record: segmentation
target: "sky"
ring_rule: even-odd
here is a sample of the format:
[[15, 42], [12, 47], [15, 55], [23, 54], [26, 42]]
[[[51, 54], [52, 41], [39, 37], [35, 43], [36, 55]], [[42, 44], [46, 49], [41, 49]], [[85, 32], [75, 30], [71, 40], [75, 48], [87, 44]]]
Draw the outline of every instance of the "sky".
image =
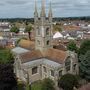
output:
[[[53, 17], [67, 17], [82, 16], [90, 16], [90, 0], [49, 0], [45, 0], [46, 8], [46, 13], [48, 13], [48, 10], [50, 1], [52, 2], [52, 5]], [[34, 0], [0, 0], [0, 18], [30, 18], [34, 17], [33, 12], [34, 14]], [[41, 8], [41, 0], [36, 0], [37, 2], [38, 11], [40, 14]]]

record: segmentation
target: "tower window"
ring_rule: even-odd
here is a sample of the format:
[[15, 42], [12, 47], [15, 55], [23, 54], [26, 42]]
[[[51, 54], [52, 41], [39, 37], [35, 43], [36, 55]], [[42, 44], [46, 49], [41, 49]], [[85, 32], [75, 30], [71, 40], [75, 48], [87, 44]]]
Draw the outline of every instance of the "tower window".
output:
[[50, 41], [48, 39], [47, 44], [48, 46], [50, 42]]
[[40, 35], [40, 31], [38, 26], [37, 29], [37, 34]]
[[38, 35], [40, 35], [40, 30], [38, 28]]
[[38, 39], [37, 41], [38, 45], [40, 45], [40, 41]]
[[49, 28], [46, 28], [46, 35], [49, 35]]

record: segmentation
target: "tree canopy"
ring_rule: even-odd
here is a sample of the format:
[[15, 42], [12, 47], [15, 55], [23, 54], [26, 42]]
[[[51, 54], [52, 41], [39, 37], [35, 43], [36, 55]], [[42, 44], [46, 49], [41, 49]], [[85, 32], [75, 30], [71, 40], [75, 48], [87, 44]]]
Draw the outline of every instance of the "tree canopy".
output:
[[68, 50], [77, 52], [77, 47], [75, 42], [74, 41], [70, 41], [68, 45], [67, 44], [67, 48]]
[[32, 26], [31, 25], [27, 25], [25, 29], [25, 32], [30, 32], [32, 30]]
[[42, 83], [42, 90], [55, 90], [54, 85], [54, 83], [51, 79], [47, 78], [43, 80]]
[[16, 89], [17, 87], [17, 81], [13, 71], [13, 65], [11, 64], [0, 64], [0, 90], [18, 90]]
[[32, 26], [31, 25], [27, 25], [25, 29], [25, 32], [28, 32], [28, 36], [31, 41], [31, 36]]
[[58, 86], [64, 90], [73, 90], [73, 88], [78, 86], [78, 81], [75, 75], [70, 74], [66, 74], [62, 76], [58, 81]]
[[78, 53], [80, 57], [80, 55], [85, 55], [85, 54], [89, 49], [90, 51], [90, 40], [84, 40], [81, 45]]
[[13, 63], [14, 57], [10, 50], [8, 49], [4, 49], [3, 47], [0, 51], [0, 63]]
[[15, 26], [13, 26], [10, 30], [11, 32], [18, 33], [19, 31], [19, 29]]
[[81, 55], [79, 58], [81, 62], [80, 63], [80, 72], [81, 76], [87, 80], [88, 81], [90, 81], [90, 50], [88, 51], [87, 51], [85, 55]]

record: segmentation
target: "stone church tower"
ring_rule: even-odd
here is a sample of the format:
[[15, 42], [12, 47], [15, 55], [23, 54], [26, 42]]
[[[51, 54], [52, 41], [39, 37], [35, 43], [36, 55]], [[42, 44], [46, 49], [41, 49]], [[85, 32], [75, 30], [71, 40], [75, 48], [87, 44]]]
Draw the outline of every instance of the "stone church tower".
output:
[[43, 52], [48, 49], [53, 47], [52, 44], [52, 28], [53, 30], [52, 25], [52, 12], [51, 3], [50, 1], [50, 6], [49, 10], [48, 17], [46, 17], [45, 8], [45, 0], [42, 0], [41, 10], [40, 17], [39, 17], [37, 9], [37, 4], [35, 0], [35, 8], [34, 17], [34, 21], [35, 27], [34, 25], [35, 29], [35, 49], [37, 50], [41, 50], [39, 51]]

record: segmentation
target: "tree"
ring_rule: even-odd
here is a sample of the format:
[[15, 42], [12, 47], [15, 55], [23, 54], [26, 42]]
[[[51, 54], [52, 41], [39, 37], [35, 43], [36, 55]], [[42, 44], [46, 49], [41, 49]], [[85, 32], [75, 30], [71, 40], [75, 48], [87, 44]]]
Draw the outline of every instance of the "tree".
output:
[[25, 31], [26, 32], [28, 32], [28, 36], [31, 41], [31, 34], [32, 26], [31, 25], [27, 25]]
[[43, 80], [42, 83], [42, 90], [55, 90], [54, 85], [54, 83], [51, 79], [47, 78]]
[[0, 63], [13, 63], [14, 61], [14, 57], [10, 50], [6, 49], [2, 49], [1, 51], [0, 49], [0, 56], [1, 54], [0, 59]]
[[17, 90], [17, 83], [16, 76], [14, 74], [13, 69], [13, 65], [11, 64], [0, 64], [0, 90]]
[[68, 50], [77, 52], [77, 47], [75, 42], [74, 41], [70, 41], [68, 45], [67, 44], [67, 48]]
[[88, 81], [90, 81], [90, 50], [88, 51], [87, 52], [85, 55], [81, 55], [79, 58], [81, 62], [80, 63], [80, 75]]
[[78, 81], [76, 76], [71, 74], [67, 74], [63, 75], [58, 81], [58, 85], [60, 89], [61, 88], [64, 90], [73, 90], [73, 88], [78, 86]]
[[54, 25], [54, 31], [60, 31], [58, 32], [62, 31], [62, 26], [58, 25]]
[[81, 55], [85, 55], [85, 54], [89, 49], [90, 51], [90, 40], [84, 40], [81, 45], [78, 53], [79, 57]]
[[19, 29], [15, 26], [13, 26], [10, 30], [11, 32], [18, 33], [19, 31]]

